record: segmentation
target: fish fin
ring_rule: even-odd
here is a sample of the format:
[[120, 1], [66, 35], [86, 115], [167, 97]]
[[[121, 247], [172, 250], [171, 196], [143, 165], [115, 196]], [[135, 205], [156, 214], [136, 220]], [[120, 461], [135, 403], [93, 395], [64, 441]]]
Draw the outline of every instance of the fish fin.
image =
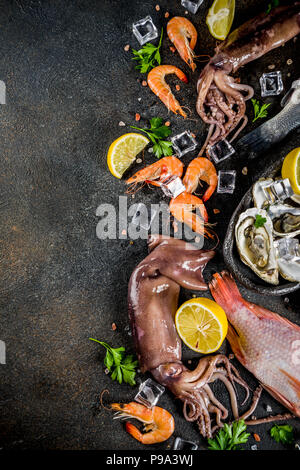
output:
[[299, 399], [300, 399], [300, 381], [282, 369], [280, 369], [281, 372], [287, 377], [288, 377], [290, 385], [293, 387], [296, 392]]
[[240, 147], [243, 149], [243, 153], [247, 151], [249, 153], [254, 152], [256, 156], [265, 150], [271, 147], [275, 143], [271, 141], [275, 138], [270, 132], [270, 129], [262, 124], [262, 125], [257, 128], [246, 135], [239, 140], [238, 145]]
[[300, 333], [300, 326], [292, 322], [286, 318], [281, 316], [280, 314], [276, 313], [255, 304], [248, 302], [248, 307], [252, 312], [254, 314], [259, 318], [262, 319], [268, 319], [277, 321], [280, 323], [293, 328], [294, 329], [299, 331]]
[[245, 366], [246, 360], [242, 352], [238, 333], [236, 331], [233, 326], [229, 323], [228, 326], [228, 330], [226, 338], [229, 342], [232, 350], [237, 359]]
[[[296, 404], [291, 402], [274, 388], [270, 386], [266, 385], [262, 383], [263, 386], [266, 391], [279, 402], [288, 409], [295, 415], [299, 417], [300, 417], [300, 408]], [[283, 371], [281, 370], [281, 372], [285, 372]]]
[[212, 280], [209, 285], [211, 293], [217, 303], [227, 312], [232, 310], [232, 306], [237, 302], [243, 302], [243, 299], [241, 295], [235, 282], [230, 274], [226, 271], [222, 271], [221, 274], [215, 273]]

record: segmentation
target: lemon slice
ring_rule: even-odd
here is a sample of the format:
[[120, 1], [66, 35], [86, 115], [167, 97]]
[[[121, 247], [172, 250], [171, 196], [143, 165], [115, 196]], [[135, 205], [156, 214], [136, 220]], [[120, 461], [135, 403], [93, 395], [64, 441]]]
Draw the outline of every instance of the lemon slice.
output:
[[116, 177], [120, 179], [124, 173], [130, 166], [133, 162], [138, 154], [143, 150], [150, 141], [147, 137], [137, 133], [129, 133], [121, 136], [112, 143], [109, 148], [107, 158], [107, 162], [110, 172]]
[[292, 187], [295, 194], [300, 195], [300, 147], [294, 149], [285, 157], [282, 168], [281, 172], [283, 178], [288, 178], [290, 181]]
[[180, 337], [188, 347], [197, 352], [207, 354], [215, 351], [220, 348], [226, 336], [228, 328], [228, 324], [226, 315], [223, 309], [215, 302], [206, 298], [195, 298], [185, 302], [177, 311], [175, 317], [175, 322], [177, 331]]
[[206, 23], [212, 36], [220, 40], [225, 40], [229, 32], [232, 25], [233, 20], [235, 11], [235, 0], [215, 0], [212, 6], [209, 10], [206, 20]]

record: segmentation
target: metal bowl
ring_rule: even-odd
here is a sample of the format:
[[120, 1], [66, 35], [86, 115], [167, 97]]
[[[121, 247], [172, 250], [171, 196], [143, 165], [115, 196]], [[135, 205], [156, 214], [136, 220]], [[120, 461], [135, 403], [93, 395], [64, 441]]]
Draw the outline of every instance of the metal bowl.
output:
[[[224, 242], [223, 249], [224, 260], [228, 268], [237, 280], [246, 287], [262, 294], [267, 294], [279, 296], [285, 295], [300, 289], [300, 283], [294, 282], [288, 282], [281, 278], [279, 286], [270, 285], [261, 279], [246, 265], [241, 261], [236, 247], [235, 238], [235, 227], [241, 213], [253, 206], [252, 186], [247, 192], [235, 210], [230, 220]], [[284, 158], [281, 158], [268, 167], [259, 177], [269, 177], [274, 178], [279, 174], [282, 164]]]

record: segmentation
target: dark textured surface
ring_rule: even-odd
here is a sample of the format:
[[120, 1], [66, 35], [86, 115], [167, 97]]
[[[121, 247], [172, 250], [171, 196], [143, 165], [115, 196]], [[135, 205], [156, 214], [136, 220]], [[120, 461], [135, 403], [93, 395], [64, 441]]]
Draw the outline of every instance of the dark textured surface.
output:
[[[226, 265], [235, 278], [241, 282], [244, 286], [261, 294], [268, 295], [280, 295], [282, 296], [294, 292], [300, 288], [300, 283], [296, 282], [289, 282], [281, 277], [279, 279], [279, 285], [275, 286], [267, 283], [261, 279], [247, 266], [241, 261], [237, 248], [235, 238], [235, 228], [240, 215], [248, 209], [254, 206], [251, 186], [238, 205], [230, 219], [226, 235], [224, 239], [223, 250], [224, 261]], [[282, 163], [282, 158], [274, 162], [269, 166], [267, 166], [259, 176], [259, 178], [276, 177], [280, 174]]]
[[[137, 111], [142, 115], [141, 125], [150, 117], [158, 115], [171, 120], [173, 133], [190, 128], [203, 143], [204, 127], [195, 114], [195, 87], [198, 71], [193, 76], [177, 55], [170, 52], [168, 39], [164, 39], [163, 62], [178, 65], [190, 76], [190, 85], [181, 85], [180, 101], [191, 108], [191, 121], [171, 116], [149, 89], [141, 86], [141, 76], [134, 70], [130, 54], [123, 51], [125, 45], [138, 46], [130, 31], [132, 22], [150, 13], [159, 27], [167, 25], [164, 15], [167, 8], [171, 15], [185, 13], [178, 1], [160, 0], [161, 11], [154, 10], [157, 1], [89, 0], [69, 1], [3, 0], [0, 9], [0, 32], [1, 48], [0, 77], [7, 85], [7, 106], [0, 106], [1, 176], [1, 255], [0, 272], [1, 300], [0, 337], [7, 345], [7, 365], [0, 365], [0, 447], [12, 449], [139, 449], [144, 447], [126, 434], [123, 424], [112, 420], [112, 413], [99, 407], [99, 393], [106, 387], [110, 393], [108, 400], [127, 401], [134, 397], [136, 389], [114, 383], [104, 374], [102, 350], [87, 340], [92, 336], [117, 346], [124, 345], [130, 351], [134, 348], [129, 333], [126, 307], [127, 283], [134, 266], [147, 254], [145, 241], [112, 240], [100, 241], [96, 236], [96, 209], [100, 203], [118, 204], [118, 196], [124, 194], [125, 185], [111, 176], [106, 167], [106, 152], [111, 141], [129, 129]], [[249, 164], [247, 177], [240, 172], [247, 162], [235, 156], [219, 168], [237, 168], [237, 188], [234, 195], [214, 195], [207, 205], [212, 222], [217, 222], [217, 231], [222, 242], [233, 210], [260, 171], [273, 160], [284, 155], [299, 143], [299, 133], [295, 132], [268, 154]], [[282, 71], [286, 89], [297, 77], [298, 43], [292, 41], [238, 72], [242, 81], [254, 86], [257, 98], [259, 94], [258, 77], [272, 64]], [[299, 293], [288, 295], [289, 304], [282, 298], [260, 296], [241, 288], [245, 297], [286, 316], [299, 324]], [[159, 403], [175, 414], [176, 434], [204, 445], [194, 424], [184, 422], [181, 405], [166, 393]], [[189, 14], [199, 33], [197, 54], [213, 54], [214, 40], [209, 34], [204, 20], [211, 2], [205, 1], [196, 16]], [[253, 16], [269, 2], [252, 0], [238, 2], [234, 27]], [[261, 436], [260, 449], [285, 449], [268, 437], [269, 425], [250, 428]], [[159, 202], [162, 193], [145, 189], [136, 195], [135, 202]], [[207, 280], [214, 271], [224, 268], [221, 244], [217, 256], [204, 272]], [[270, 402], [274, 412], [284, 410], [264, 391], [257, 416], [265, 416], [265, 405]], [[270, 98], [270, 117], [280, 110], [280, 98]], [[254, 387], [256, 381], [240, 366], [243, 375]], [[184, 359], [197, 358], [192, 351], [184, 349]], [[193, 294], [183, 290], [180, 300], [185, 300]], [[172, 444], [172, 439], [156, 447], [164, 449]], [[217, 385], [223, 400], [227, 400], [221, 385]], [[183, 163], [188, 163], [194, 155], [186, 155]], [[112, 321], [118, 325], [115, 333], [111, 328]], [[213, 215], [212, 208], [220, 209], [219, 215]], [[117, 127], [121, 119], [128, 127]], [[299, 423], [294, 420], [293, 424], [299, 433]], [[246, 448], [255, 443], [252, 436]], [[147, 162], [154, 159], [146, 152]], [[289, 58], [293, 59], [292, 65], [286, 65]]]

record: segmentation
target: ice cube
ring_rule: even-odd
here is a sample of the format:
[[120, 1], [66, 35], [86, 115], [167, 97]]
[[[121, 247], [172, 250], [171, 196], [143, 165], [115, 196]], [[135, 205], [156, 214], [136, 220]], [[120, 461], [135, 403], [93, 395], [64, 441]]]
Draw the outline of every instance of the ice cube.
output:
[[203, 2], [203, 0], [194, 1], [190, 0], [181, 0], [181, 5], [184, 7], [189, 11], [194, 14], [197, 12], [200, 6]]
[[173, 137], [171, 139], [173, 147], [178, 157], [181, 157], [187, 153], [192, 151], [196, 148], [198, 144], [194, 137], [192, 136], [190, 131], [186, 131]]
[[139, 387], [139, 391], [134, 398], [135, 401], [144, 405], [150, 408], [154, 407], [157, 403], [160, 397], [165, 391], [165, 387], [164, 387], [151, 379], [148, 379], [142, 383]]
[[160, 185], [165, 195], [172, 198], [175, 198], [185, 191], [186, 189], [182, 182], [181, 178], [176, 176], [171, 176], [163, 181]]
[[276, 241], [274, 244], [277, 249], [279, 259], [283, 259], [289, 261], [293, 260], [295, 261], [300, 260], [300, 249], [299, 240], [296, 238], [291, 238], [285, 237]]
[[274, 71], [276, 72], [265, 73], [260, 77], [261, 95], [262, 97], [279, 95], [283, 90], [283, 85], [281, 72], [279, 71]]
[[134, 23], [133, 24], [133, 32], [136, 38], [141, 45], [153, 40], [158, 37], [158, 31], [152, 20], [151, 15], [150, 17], [149, 15], [144, 18]]
[[294, 193], [292, 187], [288, 178], [284, 179], [276, 180], [274, 182], [266, 184], [267, 185], [263, 186], [263, 190], [269, 201], [272, 204], [276, 202], [283, 201], [288, 198], [292, 196]]
[[218, 181], [217, 192], [220, 193], [226, 193], [231, 194], [233, 193], [235, 188], [236, 172], [235, 170], [220, 170], [218, 173]]
[[256, 444], [255, 444], [251, 446], [251, 450], [258, 450], [258, 448]]
[[194, 442], [185, 440], [179, 437], [177, 437], [174, 442], [173, 446], [173, 450], [187, 450], [185, 451], [192, 450], [196, 450], [198, 449], [198, 445], [195, 443]]
[[222, 162], [223, 161], [230, 157], [235, 151], [234, 149], [229, 142], [225, 139], [223, 139], [212, 146], [208, 148], [208, 152], [211, 157], [214, 161], [216, 163]]
[[151, 210], [150, 215], [150, 221], [149, 219], [148, 210], [144, 203], [140, 203], [136, 205], [136, 209], [131, 221], [132, 224], [138, 226], [142, 229], [147, 230], [149, 230], [153, 221], [157, 214], [157, 210]]

